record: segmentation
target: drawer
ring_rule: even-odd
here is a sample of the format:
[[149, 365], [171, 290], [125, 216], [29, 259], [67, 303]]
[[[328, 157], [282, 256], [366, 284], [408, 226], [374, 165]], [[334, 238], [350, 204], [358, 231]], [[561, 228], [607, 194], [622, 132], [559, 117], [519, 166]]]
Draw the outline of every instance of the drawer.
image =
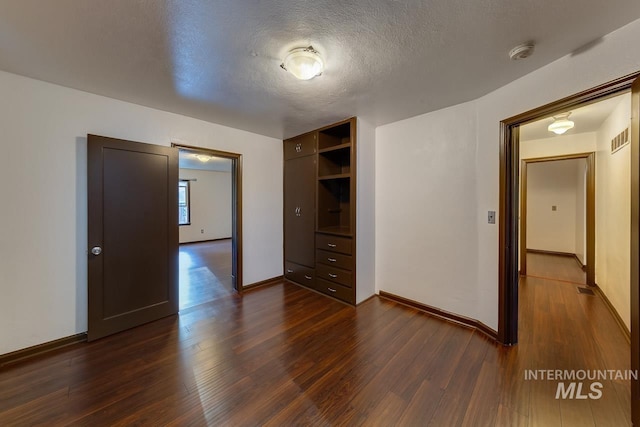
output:
[[330, 252], [322, 250], [316, 250], [316, 262], [319, 263], [348, 270], [352, 270], [353, 262], [351, 256], [337, 253]]
[[354, 302], [354, 296], [353, 289], [337, 284], [321, 279], [316, 280], [316, 290], [325, 294], [332, 296], [348, 303], [353, 304]]
[[350, 255], [352, 254], [352, 239], [348, 237], [341, 237], [332, 235], [322, 234], [316, 234], [316, 248], [322, 250], [332, 251]]
[[352, 272], [331, 266], [322, 264], [318, 264], [316, 267], [317, 278], [321, 278], [333, 282], [341, 284], [348, 287], [352, 287]]
[[292, 138], [284, 141], [284, 160], [311, 155], [317, 152], [317, 132], [313, 132]]
[[311, 268], [287, 261], [285, 261], [285, 272], [284, 276], [288, 279], [297, 283], [310, 287], [315, 288], [315, 269]]

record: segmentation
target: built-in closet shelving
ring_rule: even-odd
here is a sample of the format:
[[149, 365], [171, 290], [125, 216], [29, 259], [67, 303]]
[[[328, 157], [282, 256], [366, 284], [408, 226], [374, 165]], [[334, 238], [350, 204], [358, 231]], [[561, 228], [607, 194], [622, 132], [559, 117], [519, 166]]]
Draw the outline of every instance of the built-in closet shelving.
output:
[[[348, 303], [355, 304], [355, 200], [356, 118], [352, 118], [284, 141], [285, 159], [285, 195], [285, 278]], [[313, 238], [309, 238], [308, 219], [301, 220], [300, 193], [312, 195], [315, 200], [315, 232]], [[309, 157], [304, 161], [307, 166], [314, 164], [314, 183], [309, 185], [309, 170], [303, 170], [299, 165], [302, 157]], [[308, 253], [310, 247], [315, 249], [313, 262], [307, 257], [301, 261], [298, 252]], [[307, 141], [307, 148], [301, 147], [301, 141]], [[315, 144], [311, 149], [309, 143]]]

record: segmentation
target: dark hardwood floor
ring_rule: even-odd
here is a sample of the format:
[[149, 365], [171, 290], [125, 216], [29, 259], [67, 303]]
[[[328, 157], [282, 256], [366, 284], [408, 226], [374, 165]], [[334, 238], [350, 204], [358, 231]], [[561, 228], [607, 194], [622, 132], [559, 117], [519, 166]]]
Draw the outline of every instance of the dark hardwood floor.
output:
[[561, 281], [573, 282], [579, 284], [586, 284], [586, 273], [580, 267], [576, 259], [572, 257], [559, 255], [538, 253], [527, 253], [527, 275], [545, 278], [555, 279]]
[[93, 342], [76, 345], [0, 370], [0, 426], [28, 425], [145, 426], [174, 425], [250, 426], [331, 425], [448, 426], [622, 426], [630, 424], [629, 381], [604, 381], [601, 399], [569, 400], [555, 399], [557, 381], [526, 381], [525, 370], [552, 369], [630, 369], [629, 345], [599, 296], [578, 295], [574, 284], [527, 277], [521, 283], [520, 343], [513, 347], [498, 346], [482, 334], [376, 296], [354, 308], [289, 283], [257, 288], [242, 295], [225, 294], [212, 301], [182, 310], [180, 314]]
[[211, 301], [234, 292], [232, 280], [232, 239], [227, 239], [184, 244], [180, 245], [179, 255], [180, 273], [180, 293], [179, 297], [181, 310], [203, 303]]

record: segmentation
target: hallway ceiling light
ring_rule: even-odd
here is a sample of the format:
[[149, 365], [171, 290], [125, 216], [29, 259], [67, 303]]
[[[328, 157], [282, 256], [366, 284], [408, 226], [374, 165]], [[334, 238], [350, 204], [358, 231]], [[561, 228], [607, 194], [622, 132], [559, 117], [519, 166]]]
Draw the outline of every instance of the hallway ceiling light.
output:
[[574, 122], [568, 119], [571, 113], [570, 111], [566, 113], [560, 114], [553, 117], [554, 121], [548, 127], [548, 131], [553, 132], [558, 135], [564, 134], [565, 132], [574, 127]]
[[324, 66], [323, 61], [318, 51], [317, 51], [311, 46], [304, 48], [297, 48], [290, 51], [283, 60], [281, 67], [292, 74], [297, 78], [301, 80], [308, 80], [314, 77], [322, 74]]
[[212, 159], [212, 156], [205, 155], [201, 154], [195, 154], [194, 157], [195, 157], [202, 162], [205, 163]]

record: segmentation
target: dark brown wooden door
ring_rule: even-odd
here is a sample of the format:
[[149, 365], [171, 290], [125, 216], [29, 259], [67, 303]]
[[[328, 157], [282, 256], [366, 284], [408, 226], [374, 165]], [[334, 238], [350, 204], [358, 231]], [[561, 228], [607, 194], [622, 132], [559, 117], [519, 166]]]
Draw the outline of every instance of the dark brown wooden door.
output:
[[285, 161], [284, 176], [284, 208], [285, 260], [313, 268], [315, 264], [315, 190], [316, 160], [315, 156], [306, 156]]
[[93, 340], [143, 324], [178, 312], [178, 210], [177, 205], [178, 167], [178, 149], [90, 135], [88, 142], [88, 339]]
[[[640, 369], [640, 79], [636, 79], [632, 86], [631, 155], [631, 278], [631, 287], [630, 291], [631, 301], [630, 311], [631, 315], [631, 369], [637, 373]], [[640, 426], [640, 382], [636, 379], [631, 381], [631, 393], [632, 419], [633, 425]]]

